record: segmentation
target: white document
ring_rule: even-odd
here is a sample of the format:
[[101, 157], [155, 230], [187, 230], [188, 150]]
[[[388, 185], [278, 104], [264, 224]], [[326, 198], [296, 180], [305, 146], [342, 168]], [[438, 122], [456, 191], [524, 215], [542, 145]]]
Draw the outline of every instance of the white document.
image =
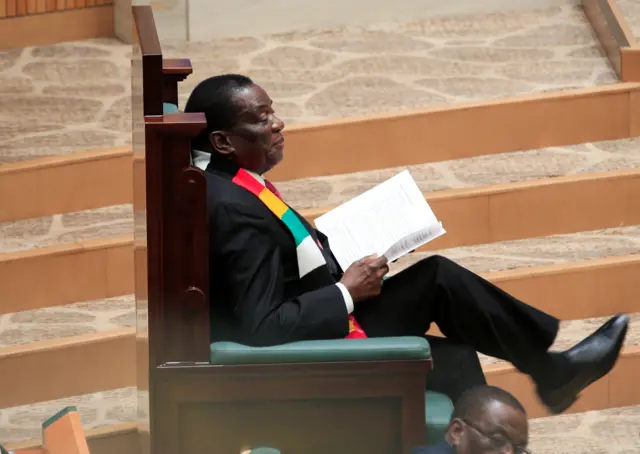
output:
[[342, 269], [346, 270], [352, 263], [372, 254], [383, 255], [391, 262], [446, 233], [441, 223], [437, 219], [408, 170], [406, 170], [321, 216], [315, 220], [316, 227], [328, 237], [331, 248]]

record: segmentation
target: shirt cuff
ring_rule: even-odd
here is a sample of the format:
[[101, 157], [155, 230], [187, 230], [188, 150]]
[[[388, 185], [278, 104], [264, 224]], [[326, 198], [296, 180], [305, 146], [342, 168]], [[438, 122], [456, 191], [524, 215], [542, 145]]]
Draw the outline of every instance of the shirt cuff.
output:
[[336, 285], [340, 290], [343, 296], [344, 301], [347, 309], [348, 314], [352, 313], [354, 309], [354, 303], [352, 298], [348, 290], [345, 285], [341, 283], [337, 283]]

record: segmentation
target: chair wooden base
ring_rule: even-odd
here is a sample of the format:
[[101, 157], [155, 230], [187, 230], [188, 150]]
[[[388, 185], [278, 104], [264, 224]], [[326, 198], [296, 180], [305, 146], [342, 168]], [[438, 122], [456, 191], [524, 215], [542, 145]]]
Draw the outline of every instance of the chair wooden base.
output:
[[[246, 446], [273, 446], [284, 452], [300, 454], [317, 454], [331, 452], [379, 454], [409, 452], [413, 446], [424, 444], [424, 363], [406, 361], [390, 367], [389, 363], [362, 363], [359, 373], [351, 367], [348, 373], [336, 374], [329, 364], [315, 365], [299, 365], [299, 374], [294, 373], [297, 365], [288, 365], [285, 376], [281, 367], [265, 366], [261, 370], [254, 366], [248, 367], [245, 374], [212, 373], [213, 367], [203, 367], [190, 371], [186, 368], [160, 370], [152, 403], [156, 416], [154, 445], [161, 450], [153, 454], [177, 453], [206, 454], [213, 452], [240, 452]], [[379, 372], [383, 364], [387, 372]]]

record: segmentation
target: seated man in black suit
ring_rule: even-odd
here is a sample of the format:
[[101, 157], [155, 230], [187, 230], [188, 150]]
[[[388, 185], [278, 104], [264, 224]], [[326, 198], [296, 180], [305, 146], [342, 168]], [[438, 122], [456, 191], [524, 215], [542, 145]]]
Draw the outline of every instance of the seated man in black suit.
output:
[[[327, 237], [315, 229], [282, 201], [277, 190], [263, 175], [282, 161], [284, 148], [283, 123], [276, 115], [268, 94], [246, 76], [224, 75], [205, 80], [194, 89], [184, 109], [188, 112], [205, 112], [208, 128], [193, 142], [194, 150], [212, 155], [206, 170], [208, 190], [208, 218], [210, 233], [210, 277], [212, 341], [225, 340], [256, 346], [273, 345], [304, 340], [352, 337], [423, 336], [434, 322], [452, 343], [467, 345], [476, 351], [508, 361], [535, 381], [540, 399], [554, 413], [564, 412], [576, 399], [583, 389], [609, 372], [618, 358], [628, 326], [628, 315], [617, 315], [576, 346], [564, 352], [548, 352], [559, 329], [559, 320], [518, 300], [472, 272], [441, 256], [427, 258], [382, 282], [389, 269], [384, 257], [366, 257], [342, 271], [332, 254]], [[430, 381], [450, 377], [446, 363], [437, 359]]]
[[433, 446], [416, 448], [412, 454], [528, 454], [527, 446], [528, 442], [528, 423], [526, 411], [520, 402], [509, 393], [499, 388], [488, 386], [479, 386], [466, 391], [456, 404], [452, 419], [445, 435], [445, 439], [440, 444]]

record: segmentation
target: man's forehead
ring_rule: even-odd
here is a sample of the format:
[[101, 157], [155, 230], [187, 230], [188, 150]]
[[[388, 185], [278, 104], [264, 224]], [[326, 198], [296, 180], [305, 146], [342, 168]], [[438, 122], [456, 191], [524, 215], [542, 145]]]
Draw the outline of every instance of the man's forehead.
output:
[[272, 100], [262, 88], [256, 85], [246, 87], [236, 90], [235, 99], [238, 105], [246, 109], [250, 109], [259, 108], [265, 106], [269, 106], [272, 104]]
[[498, 401], [492, 401], [485, 406], [482, 419], [484, 420], [487, 431], [491, 433], [503, 433], [516, 443], [526, 443], [528, 438], [528, 424], [526, 414], [517, 409]]

